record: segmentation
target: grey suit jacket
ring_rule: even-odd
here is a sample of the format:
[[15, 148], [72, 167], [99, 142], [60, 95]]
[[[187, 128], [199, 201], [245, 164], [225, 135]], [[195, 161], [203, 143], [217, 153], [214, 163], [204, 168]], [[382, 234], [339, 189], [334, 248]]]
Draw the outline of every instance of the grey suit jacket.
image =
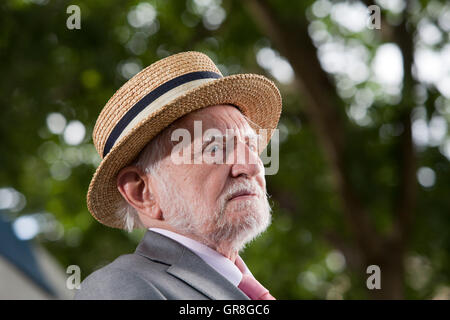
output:
[[189, 249], [174, 240], [152, 231], [147, 231], [144, 237], [133, 254], [122, 255], [111, 263], [89, 275], [81, 284], [81, 288], [75, 295], [75, 299], [81, 300], [92, 299], [142, 299], [161, 300], [170, 299], [183, 300], [187, 299], [198, 300], [210, 299], [215, 300], [249, 300], [246, 295]]

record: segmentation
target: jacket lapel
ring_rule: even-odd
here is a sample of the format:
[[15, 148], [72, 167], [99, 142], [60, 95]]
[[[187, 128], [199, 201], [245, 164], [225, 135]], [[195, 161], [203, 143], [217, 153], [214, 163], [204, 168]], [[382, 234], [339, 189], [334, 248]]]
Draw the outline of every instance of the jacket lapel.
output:
[[244, 293], [211, 267], [193, 252], [179, 243], [158, 233], [148, 230], [145, 235], [144, 238], [136, 249], [136, 253], [144, 256], [152, 260], [164, 263], [171, 266], [166, 271], [173, 276], [181, 280], [211, 299], [216, 300], [234, 300], [232, 299], [246, 300], [250, 299]]

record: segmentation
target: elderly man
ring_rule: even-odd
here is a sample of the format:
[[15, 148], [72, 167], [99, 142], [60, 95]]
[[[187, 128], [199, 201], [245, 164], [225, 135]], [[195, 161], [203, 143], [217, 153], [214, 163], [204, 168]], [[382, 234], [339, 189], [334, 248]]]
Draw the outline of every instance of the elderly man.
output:
[[[106, 225], [131, 231], [135, 228], [149, 229], [134, 253], [122, 256], [87, 277], [76, 295], [76, 299], [274, 299], [266, 288], [257, 281], [239, 256], [239, 251], [269, 226], [271, 220], [270, 207], [267, 198], [263, 164], [259, 157], [277, 125], [281, 110], [281, 98], [278, 90], [271, 81], [260, 75], [242, 74], [223, 77], [212, 61], [204, 54], [197, 52], [183, 52], [158, 61], [139, 73], [122, 86], [108, 102], [100, 114], [93, 132], [94, 144], [103, 159], [91, 182], [88, 193], [88, 209], [97, 220]], [[263, 140], [258, 133], [258, 129], [266, 129], [270, 132]]]

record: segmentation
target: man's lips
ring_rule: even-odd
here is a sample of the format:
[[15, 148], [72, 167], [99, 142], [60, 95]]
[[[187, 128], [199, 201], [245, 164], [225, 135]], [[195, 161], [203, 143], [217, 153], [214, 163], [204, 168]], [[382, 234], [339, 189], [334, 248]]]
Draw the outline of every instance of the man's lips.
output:
[[230, 201], [237, 200], [245, 200], [250, 199], [257, 196], [255, 195], [257, 194], [247, 194], [249, 195], [244, 195], [235, 197], [230, 199]]
[[235, 193], [230, 197], [229, 201], [236, 200], [244, 200], [252, 198], [257, 196], [257, 194], [247, 191], [240, 191]]

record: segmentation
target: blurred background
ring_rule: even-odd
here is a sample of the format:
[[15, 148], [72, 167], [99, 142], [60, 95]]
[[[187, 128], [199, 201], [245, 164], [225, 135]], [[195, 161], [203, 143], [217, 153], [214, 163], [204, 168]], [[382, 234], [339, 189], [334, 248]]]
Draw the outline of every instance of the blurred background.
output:
[[[100, 160], [91, 141], [92, 130], [99, 112], [113, 94], [127, 79], [157, 60], [180, 51], [195, 50], [209, 54], [224, 75], [239, 73], [259, 73], [273, 79], [281, 90], [284, 107], [280, 122], [280, 168], [278, 174], [266, 177], [273, 210], [273, 223], [267, 232], [248, 246], [242, 255], [255, 276], [279, 299], [450, 299], [449, 235], [450, 223], [450, 136], [448, 130], [450, 116], [450, 2], [441, 0], [316, 1], [234, 0], [95, 0], [2, 0], [0, 9], [0, 298], [65, 299], [74, 295], [66, 286], [68, 265], [79, 265], [82, 279], [122, 254], [133, 252], [144, 232], [128, 233], [103, 226], [92, 218], [86, 207], [86, 193], [91, 178]], [[381, 267], [381, 290], [368, 290], [366, 268], [373, 264]], [[68, 5], [80, 6], [81, 29], [67, 29]], [[380, 9], [380, 29], [369, 28], [369, 5], [373, 4]]]

